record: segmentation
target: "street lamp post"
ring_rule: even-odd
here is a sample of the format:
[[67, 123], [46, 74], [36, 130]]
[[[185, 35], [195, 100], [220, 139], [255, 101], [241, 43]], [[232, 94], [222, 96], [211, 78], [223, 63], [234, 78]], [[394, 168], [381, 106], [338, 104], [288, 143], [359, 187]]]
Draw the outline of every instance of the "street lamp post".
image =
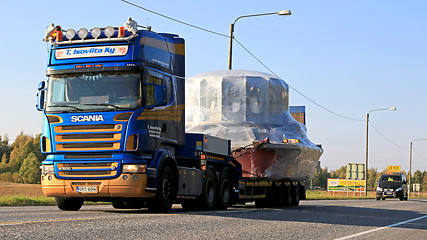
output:
[[234, 20], [234, 21], [230, 26], [229, 46], [228, 68], [230, 71], [232, 68], [232, 45], [234, 36], [233, 35], [234, 31], [234, 27], [238, 19], [247, 17], [251, 17], [268, 15], [272, 15], [276, 14], [280, 16], [291, 15], [291, 11], [289, 10], [285, 10], [278, 12], [264, 13], [258, 14], [246, 15], [240, 16]]
[[410, 197], [410, 193], [411, 181], [411, 175], [412, 159], [412, 154], [413, 142], [418, 141], [420, 141], [427, 140], [427, 139], [414, 139], [414, 140], [410, 142], [410, 156], [409, 167], [409, 171], [408, 188], [408, 198]]
[[365, 165], [365, 197], [367, 197], [367, 188], [368, 170], [368, 138], [369, 120], [369, 116], [371, 112], [378, 111], [389, 110], [393, 111], [397, 109], [395, 108], [386, 108], [382, 109], [376, 109], [372, 110], [367, 113], [366, 122], [366, 148]]

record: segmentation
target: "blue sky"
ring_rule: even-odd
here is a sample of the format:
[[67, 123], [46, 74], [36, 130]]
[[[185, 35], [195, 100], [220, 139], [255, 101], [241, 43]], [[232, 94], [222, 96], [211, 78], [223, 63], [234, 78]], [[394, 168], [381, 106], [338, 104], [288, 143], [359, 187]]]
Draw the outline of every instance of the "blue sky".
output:
[[[294, 91], [290, 89], [290, 105], [306, 105], [308, 136], [314, 142], [323, 145], [325, 152], [321, 158], [322, 168], [336, 169], [348, 163], [365, 163], [366, 113], [374, 109], [396, 107], [398, 111], [381, 111], [371, 113], [370, 120], [380, 134], [371, 125], [369, 137], [369, 166], [383, 170], [388, 165], [401, 165], [403, 170], [409, 170], [409, 145], [412, 140], [427, 137], [427, 80], [427, 18], [425, 1], [362, 0], [354, 1], [331, 0], [271, 1], [169, 1], [146, 1], [132, 0], [133, 3], [189, 23], [228, 35], [230, 24], [237, 16], [290, 9], [293, 15], [284, 17], [274, 15], [240, 19], [235, 26], [235, 37], [273, 71], [290, 85], [311, 99], [329, 110], [360, 121], [349, 120], [330, 113], [312, 103]], [[186, 39], [186, 73], [188, 77], [204, 72], [227, 69], [228, 39], [192, 28], [144, 11], [117, 0], [71, 1], [55, 1], [51, 2], [23, 0], [19, 1], [3, 1], [3, 13], [0, 17], [1, 34], [0, 43], [1, 56], [0, 60], [1, 76], [0, 98], [1, 104], [0, 135], [7, 134], [11, 140], [20, 132], [34, 135], [41, 132], [41, 113], [36, 111], [35, 106], [37, 84], [46, 78], [47, 45], [41, 40], [48, 25], [52, 22], [66, 29], [74, 29], [111, 26], [122, 26], [129, 16], [142, 25], [151, 25], [153, 31], [175, 33]], [[233, 68], [269, 72], [240, 47], [234, 43]], [[427, 170], [427, 141], [414, 142], [413, 169]]]

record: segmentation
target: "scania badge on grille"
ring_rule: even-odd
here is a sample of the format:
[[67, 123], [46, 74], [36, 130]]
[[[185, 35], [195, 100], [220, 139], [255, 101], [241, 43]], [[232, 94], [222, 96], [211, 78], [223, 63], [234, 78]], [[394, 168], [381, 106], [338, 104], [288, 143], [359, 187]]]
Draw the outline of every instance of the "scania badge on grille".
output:
[[111, 169], [113, 172], [116, 168], [116, 166], [112, 166]]

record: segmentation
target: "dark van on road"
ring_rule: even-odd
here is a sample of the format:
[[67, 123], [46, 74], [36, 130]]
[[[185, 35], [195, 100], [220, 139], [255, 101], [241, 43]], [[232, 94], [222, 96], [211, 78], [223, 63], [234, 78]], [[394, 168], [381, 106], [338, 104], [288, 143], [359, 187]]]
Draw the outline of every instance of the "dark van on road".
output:
[[398, 198], [402, 201], [408, 199], [407, 192], [407, 183], [406, 176], [400, 173], [386, 173], [381, 176], [379, 180], [378, 185], [376, 189], [376, 200], [381, 200], [379, 199], [385, 200], [385, 198]]

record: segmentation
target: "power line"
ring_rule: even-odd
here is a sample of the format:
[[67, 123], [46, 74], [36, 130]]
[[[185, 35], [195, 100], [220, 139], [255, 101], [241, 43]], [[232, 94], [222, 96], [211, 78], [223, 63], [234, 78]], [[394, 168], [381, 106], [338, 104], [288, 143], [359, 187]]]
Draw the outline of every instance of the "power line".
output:
[[[185, 25], [191, 27], [223, 37], [230, 38], [229, 36], [224, 34], [220, 33], [204, 28], [191, 24], [185, 22], [165, 15], [154, 11], [143, 7], [125, 0], [121, 0], [121, 1], [133, 6], [149, 12], [154, 14], [168, 19]], [[345, 119], [356, 121], [364, 121], [364, 120], [348, 117], [333, 111], [323, 106], [315, 101], [311, 99], [295, 88], [288, 84], [289, 87], [306, 99], [317, 106], [330, 113], [336, 115]], [[240, 42], [233, 36], [231, 37], [249, 54], [272, 74], [278, 78], [282, 79], [276, 74], [265, 64], [259, 59]]]
[[413, 148], [413, 152], [417, 155], [419, 155], [417, 156], [424, 160], [427, 160], [427, 158], [424, 157], [414, 149]]
[[191, 27], [204, 31], [217, 35], [229, 38], [229, 36], [224, 34], [220, 33], [204, 28], [179, 20], [173, 18], [168, 16], [154, 11], [143, 7], [135, 4], [131, 2], [124, 0], [120, 0], [123, 2], [128, 4], [146, 11], [151, 13], [168, 19], [182, 24], [187, 26]]
[[[191, 27], [210, 33], [223, 37], [230, 38], [230, 36], [217, 32], [204, 28], [176, 19], [154, 11], [135, 4], [125, 0], [121, 0], [121, 1], [133, 6], [149, 12], [154, 14], [182, 24]], [[333, 111], [323, 106], [305, 95], [299, 91], [295, 88], [288, 84], [289, 87], [293, 90], [312, 103], [324, 110], [330, 113], [348, 120], [357, 121], [361, 122], [365, 120], [348, 117]], [[281, 79], [278, 75], [265, 64], [257, 57], [247, 48], [239, 41], [233, 36], [231, 37], [250, 55], [259, 63], [264, 67], [272, 74], [278, 78]], [[403, 147], [397, 144], [390, 140], [382, 133], [370, 122], [369, 122], [374, 129], [387, 141], [393, 145], [399, 148], [406, 148], [408, 147]]]
[[407, 147], [401, 146], [395, 143], [386, 137], [385, 136], [385, 135], [380, 132], [372, 123], [370, 120], [369, 123], [377, 132], [378, 133], [387, 141], [393, 145], [399, 148], [409, 148]]
[[[288, 84], [288, 86], [303, 97], [317, 106], [321, 108], [330, 113], [349, 120], [358, 121], [365, 121], [361, 119], [359, 119], [351, 118], [335, 112], [321, 105], [308, 97], [296, 89], [297, 88], [292, 87], [292, 85]], [[278, 78], [282, 79], [260, 60], [251, 52], [241, 43], [235, 38], [233, 37], [236, 42], [247, 52], [257, 61], [267, 69], [272, 74]]]

